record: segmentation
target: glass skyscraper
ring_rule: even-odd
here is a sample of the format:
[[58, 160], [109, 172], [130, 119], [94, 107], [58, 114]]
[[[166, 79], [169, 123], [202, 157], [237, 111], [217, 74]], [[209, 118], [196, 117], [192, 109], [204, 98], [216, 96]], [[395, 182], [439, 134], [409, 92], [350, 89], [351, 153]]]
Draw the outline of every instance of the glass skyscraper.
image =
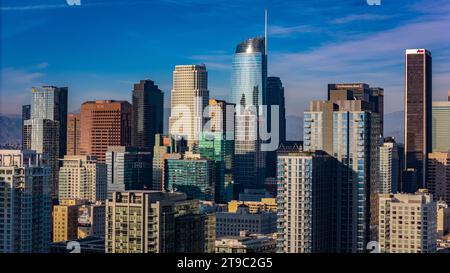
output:
[[33, 87], [32, 90], [31, 119], [45, 119], [59, 122], [59, 158], [63, 158], [66, 153], [67, 131], [67, 122], [68, 100], [68, 87], [42, 86], [44, 87]]
[[199, 143], [199, 152], [201, 156], [209, 160], [213, 161], [216, 179], [216, 193], [215, 200], [219, 203], [225, 203], [231, 201], [233, 197], [233, 177], [232, 173], [233, 167], [234, 141], [225, 139], [223, 132], [207, 132], [202, 134]]
[[240, 184], [245, 188], [257, 188], [262, 187], [264, 176], [264, 157], [261, 151], [261, 144], [258, 129], [264, 119], [260, 119], [262, 114], [258, 107], [266, 104], [267, 96], [266, 92], [267, 82], [267, 56], [265, 50], [265, 38], [258, 37], [248, 39], [237, 45], [233, 60], [231, 81], [232, 101], [236, 106], [235, 133], [235, 172], [234, 177], [236, 182]]

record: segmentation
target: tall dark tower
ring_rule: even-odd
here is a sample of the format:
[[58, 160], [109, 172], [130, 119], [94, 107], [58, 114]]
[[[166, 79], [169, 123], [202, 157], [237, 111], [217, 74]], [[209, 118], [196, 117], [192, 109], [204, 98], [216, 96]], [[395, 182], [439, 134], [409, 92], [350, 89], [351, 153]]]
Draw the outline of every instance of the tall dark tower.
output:
[[[267, 77], [267, 103], [268, 107], [267, 116], [267, 122], [268, 130], [271, 134], [278, 133], [278, 136], [279, 143], [277, 143], [277, 148], [281, 142], [282, 143], [286, 141], [286, 122], [285, 103], [284, 88], [281, 81], [279, 77]], [[266, 170], [265, 177], [276, 177], [277, 155], [276, 151], [268, 151], [266, 155]], [[272, 115], [272, 106], [278, 106], [278, 117]], [[272, 128], [272, 122], [278, 123], [278, 127]], [[273, 131], [278, 128], [278, 132]]]
[[425, 49], [407, 49], [405, 59], [405, 171], [417, 173], [410, 177], [416, 177], [418, 181], [404, 181], [405, 187], [409, 191], [413, 192], [420, 188], [425, 188], [427, 159], [428, 154], [432, 149], [432, 57], [430, 52]]
[[140, 83], [135, 84], [132, 95], [132, 107], [133, 105], [132, 116], [133, 123], [132, 130], [132, 146], [153, 149], [155, 142], [155, 134], [163, 134], [163, 128], [164, 94], [152, 80], [141, 80]]

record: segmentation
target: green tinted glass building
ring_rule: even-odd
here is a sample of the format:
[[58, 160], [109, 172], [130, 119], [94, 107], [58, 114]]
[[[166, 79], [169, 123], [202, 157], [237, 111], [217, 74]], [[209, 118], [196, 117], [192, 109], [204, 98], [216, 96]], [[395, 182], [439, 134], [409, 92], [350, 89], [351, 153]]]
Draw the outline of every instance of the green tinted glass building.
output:
[[168, 189], [185, 193], [189, 199], [198, 199], [208, 201], [215, 201], [215, 184], [213, 162], [209, 160], [201, 158], [199, 154], [194, 154], [188, 155], [188, 152], [184, 159], [167, 159], [167, 175], [166, 177]]
[[222, 132], [204, 132], [200, 138], [199, 143], [199, 151], [201, 156], [212, 161], [215, 173], [214, 174], [216, 183], [216, 193], [215, 200], [219, 203], [227, 203], [233, 199], [233, 177], [232, 172], [233, 166], [234, 144], [234, 140], [227, 140]]

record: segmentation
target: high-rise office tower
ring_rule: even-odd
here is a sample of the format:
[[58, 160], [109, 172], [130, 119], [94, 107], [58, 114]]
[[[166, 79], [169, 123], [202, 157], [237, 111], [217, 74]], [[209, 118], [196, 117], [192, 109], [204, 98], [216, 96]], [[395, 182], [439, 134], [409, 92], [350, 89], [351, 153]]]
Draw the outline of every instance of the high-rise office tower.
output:
[[81, 155], [94, 155], [99, 162], [105, 162], [105, 154], [108, 146], [130, 146], [131, 142], [131, 129], [132, 107], [127, 101], [98, 100], [100, 101], [89, 101], [82, 104], [81, 106], [80, 121], [81, 119], [80, 129], [81, 133], [80, 152]]
[[[197, 200], [186, 200], [186, 195], [182, 193], [166, 193], [155, 191], [129, 191], [125, 192], [114, 192], [112, 199], [107, 201], [106, 210], [106, 226], [105, 230], [106, 248], [106, 253], [159, 253], [182, 252], [190, 252], [199, 253], [204, 252], [207, 244], [205, 237], [208, 232], [206, 225], [206, 215], [200, 215], [199, 204]], [[137, 232], [129, 232], [132, 230]]]
[[436, 251], [437, 229], [437, 205], [432, 199], [431, 195], [424, 191], [420, 191], [414, 194], [381, 194], [379, 197], [379, 236], [380, 251], [384, 253], [432, 253]]
[[163, 135], [157, 134], [155, 138], [155, 145], [153, 151], [153, 158], [152, 171], [153, 177], [151, 190], [163, 191], [167, 190], [166, 179], [165, 177], [167, 169], [166, 168], [168, 159], [181, 159], [182, 155], [185, 151], [187, 146], [187, 141], [181, 138], [175, 139], [168, 135]]
[[450, 150], [450, 101], [446, 102], [433, 102], [432, 105], [432, 152], [445, 152]]
[[34, 151], [24, 150], [0, 150], [0, 190], [2, 193], [0, 196], [1, 211], [0, 224], [0, 253], [42, 253], [49, 252], [51, 237], [51, 196], [50, 194], [51, 168], [48, 164], [48, 160], [45, 155], [38, 154]]
[[427, 184], [427, 188], [434, 198], [434, 200], [442, 200], [449, 204], [450, 204], [450, 150], [446, 152], [435, 152], [428, 154], [428, 161]]
[[59, 165], [58, 158], [62, 158], [66, 153], [66, 147], [68, 92], [68, 87], [42, 86], [44, 87], [33, 87], [32, 90], [31, 116], [29, 120], [24, 121], [24, 128], [27, 133], [31, 132], [31, 140], [29, 145], [25, 144], [25, 148], [34, 150], [38, 153], [47, 153], [50, 161], [52, 177], [52, 197], [57, 198], [58, 182], [58, 173]]
[[164, 94], [152, 80], [141, 80], [140, 83], [134, 84], [132, 95], [133, 116], [132, 137], [132, 144], [134, 147], [153, 148], [155, 141], [155, 134], [159, 134], [163, 133], [163, 120]]
[[28, 125], [26, 129], [25, 125], [25, 121], [30, 119], [31, 117], [31, 105], [23, 105], [22, 108], [22, 149], [30, 149], [31, 147], [31, 126]]
[[232, 98], [231, 102], [236, 105], [235, 130], [235, 157], [234, 180], [245, 188], [259, 188], [263, 187], [264, 177], [264, 167], [265, 165], [264, 154], [261, 150], [261, 141], [259, 133], [259, 128], [266, 119], [260, 117], [265, 115], [264, 111], [260, 111], [259, 106], [267, 105], [267, 56], [266, 51], [265, 38], [260, 37], [247, 39], [237, 45], [233, 59], [231, 81], [231, 94]]
[[80, 114], [69, 114], [68, 116], [67, 127], [67, 155], [79, 155], [80, 153], [80, 140], [81, 136], [80, 123]]
[[106, 152], [107, 180], [108, 198], [111, 198], [112, 192], [117, 191], [139, 190], [150, 189], [152, 181], [152, 161], [151, 150], [147, 148], [116, 146], [109, 146]]
[[167, 186], [169, 190], [172, 190], [185, 193], [188, 198], [198, 199], [208, 201], [215, 201], [217, 184], [215, 175], [214, 165], [212, 161], [201, 157], [199, 154], [194, 154], [186, 153], [183, 159], [167, 159], [167, 175], [165, 175]]
[[234, 150], [234, 140], [228, 140], [223, 132], [204, 132], [201, 137], [199, 143], [199, 154], [203, 157], [213, 162], [213, 168], [215, 172], [214, 174], [216, 183], [216, 193], [215, 200], [219, 203], [225, 203], [232, 200], [234, 192], [233, 172]]
[[415, 192], [417, 188], [421, 188], [426, 186], [426, 175], [427, 155], [432, 151], [432, 60], [431, 53], [425, 49], [407, 49], [405, 55], [405, 137], [404, 141], [405, 147], [405, 170], [414, 170], [416, 173], [417, 181], [403, 181], [416, 185], [416, 189], [412, 188], [412, 192]]
[[46, 153], [48, 155], [49, 165], [51, 168], [51, 192], [53, 198], [57, 198], [58, 192], [58, 185], [59, 177], [58, 179], [59, 163], [59, 131], [59, 121], [47, 119], [36, 118], [32, 118], [25, 121], [25, 126], [31, 130], [31, 144], [28, 148], [42, 154]]
[[398, 147], [394, 139], [390, 137], [385, 138], [383, 145], [379, 147], [379, 177], [380, 181], [379, 184], [378, 193], [382, 193], [386, 194], [399, 192], [400, 185], [400, 181], [401, 170]]
[[336, 205], [336, 220], [337, 252], [360, 252], [364, 251], [371, 234], [377, 234], [372, 230], [376, 228], [375, 214], [370, 212], [375, 201], [378, 184], [378, 147], [380, 138], [379, 131], [379, 119], [373, 111], [373, 104], [366, 100], [356, 98], [352, 90], [332, 90], [329, 101], [311, 101], [310, 106], [310, 111], [304, 113], [304, 151], [322, 150], [335, 158], [339, 165], [336, 169], [335, 177], [337, 181], [335, 194], [338, 201]]
[[[286, 141], [286, 116], [284, 88], [281, 81], [280, 77], [267, 77], [267, 92], [268, 100], [267, 105], [270, 106], [275, 105], [279, 107], [279, 116], [277, 122], [279, 125], [279, 139], [280, 143]], [[269, 117], [271, 113], [269, 109], [268, 110]]]
[[63, 160], [63, 165], [60, 169], [59, 174], [59, 200], [68, 199], [73, 199], [86, 200], [92, 202], [100, 201], [106, 199], [107, 182], [106, 175], [106, 164], [98, 162], [94, 156], [65, 156]]
[[68, 96], [68, 87], [42, 86], [44, 87], [33, 87], [32, 90], [31, 119], [44, 119], [58, 121], [59, 125], [58, 133], [59, 145], [59, 152], [58, 157], [61, 158], [66, 154], [66, 145], [67, 137], [66, 138], [67, 129]]
[[78, 225], [79, 209], [82, 201], [75, 199], [61, 199], [59, 205], [53, 206], [53, 242], [60, 242], [65, 241], [74, 240], [78, 239]]
[[182, 136], [187, 140], [190, 150], [194, 150], [200, 134], [206, 122], [203, 112], [208, 104], [209, 99], [208, 80], [208, 74], [205, 65], [177, 65], [173, 73], [173, 88], [171, 92], [171, 114], [169, 120], [169, 133], [173, 136]]
[[301, 152], [287, 150], [278, 154], [278, 193], [277, 197], [278, 211], [278, 235], [277, 246], [278, 252], [289, 253], [305, 253], [332, 252], [334, 244], [334, 236], [332, 230], [333, 222], [333, 175], [334, 161], [332, 157], [321, 151], [311, 152]]
[[[286, 141], [286, 118], [285, 103], [284, 88], [281, 81], [279, 77], [267, 77], [267, 98], [268, 96], [267, 105], [267, 125], [268, 131], [274, 134], [278, 134], [278, 137], [277, 137], [279, 143], [276, 143], [277, 148], [281, 142]], [[277, 177], [276, 171], [277, 161], [277, 155], [275, 150], [266, 152], [266, 170], [265, 177]], [[278, 105], [277, 119], [272, 113], [276, 108]], [[275, 128], [272, 128], [272, 123], [276, 124]], [[277, 141], [277, 140], [273, 139], [273, 141]]]

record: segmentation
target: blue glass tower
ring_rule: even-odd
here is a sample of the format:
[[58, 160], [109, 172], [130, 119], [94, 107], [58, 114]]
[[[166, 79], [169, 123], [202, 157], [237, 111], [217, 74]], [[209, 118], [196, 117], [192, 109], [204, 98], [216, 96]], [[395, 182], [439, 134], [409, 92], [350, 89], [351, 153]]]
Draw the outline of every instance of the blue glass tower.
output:
[[267, 72], [267, 56], [265, 50], [265, 39], [261, 37], [247, 39], [247, 40], [237, 45], [232, 64], [232, 74], [231, 79], [232, 83], [231, 87], [232, 95], [232, 103], [235, 103], [237, 106], [243, 104], [247, 106], [252, 105], [256, 106], [265, 104], [266, 100]]
[[267, 58], [265, 44], [265, 38], [259, 37], [248, 39], [237, 45], [233, 60], [231, 82], [232, 101], [236, 106], [235, 131], [235, 159], [234, 178], [236, 183], [240, 184], [241, 188], [262, 188], [264, 177], [264, 156], [261, 150], [261, 144], [258, 130], [261, 122], [261, 114], [258, 107], [266, 104], [267, 98]]

